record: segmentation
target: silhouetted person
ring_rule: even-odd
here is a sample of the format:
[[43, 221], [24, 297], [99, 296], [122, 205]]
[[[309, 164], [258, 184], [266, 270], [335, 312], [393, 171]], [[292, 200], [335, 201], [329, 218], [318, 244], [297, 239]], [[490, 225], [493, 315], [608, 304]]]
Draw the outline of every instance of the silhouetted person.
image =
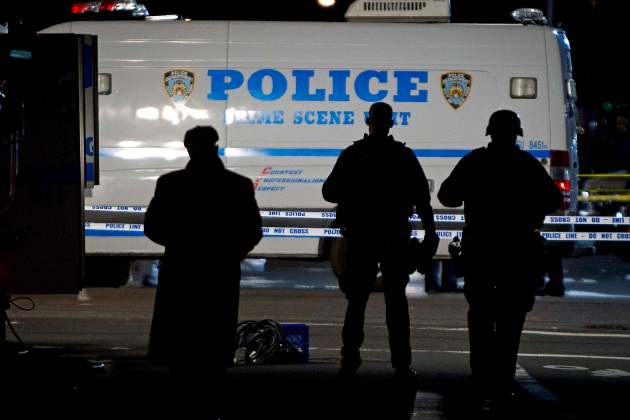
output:
[[160, 270], [149, 348], [149, 359], [168, 364], [175, 388], [195, 404], [195, 395], [203, 395], [204, 405], [214, 395], [211, 386], [222, 379], [227, 364], [231, 362], [233, 355], [239, 302], [240, 262], [261, 238], [261, 220], [251, 180], [226, 169], [218, 156], [218, 133], [211, 126], [198, 126], [186, 132], [183, 142], [191, 159], [185, 169], [165, 174], [158, 179], [154, 196], [145, 215], [145, 233], [148, 238], [166, 247]]
[[513, 382], [520, 339], [526, 315], [533, 307], [536, 289], [542, 281], [543, 263], [543, 241], [538, 231], [542, 226], [545, 216], [560, 208], [562, 196], [544, 167], [530, 153], [520, 150], [516, 144], [517, 136], [523, 135], [520, 118], [511, 110], [500, 110], [491, 115], [486, 132], [492, 140], [487, 146], [472, 151], [462, 158], [442, 185], [438, 194], [439, 202], [448, 207], [457, 207], [463, 204], [466, 222], [462, 242], [465, 281], [464, 292], [469, 304], [468, 321], [470, 345], [470, 363], [474, 388], [483, 399], [495, 399], [499, 403], [509, 401], [515, 388]]
[[343, 343], [340, 375], [346, 377], [354, 375], [361, 363], [359, 350], [364, 338], [364, 320], [366, 305], [370, 294], [373, 289], [379, 266], [383, 276], [383, 284], [386, 306], [386, 321], [388, 329], [392, 363], [397, 375], [403, 379], [415, 378], [410, 349], [408, 304], [405, 291], [409, 278], [409, 244], [411, 229], [409, 218], [415, 209], [422, 219], [426, 241], [433, 243], [433, 254], [439, 241], [436, 235], [428, 183], [422, 168], [413, 151], [387, 133], [393, 125], [391, 107], [387, 104], [381, 102], [371, 105], [366, 123], [369, 127], [369, 133], [343, 151], [323, 186], [323, 196], [325, 200], [338, 204], [336, 222], [347, 242], [346, 269], [340, 280], [340, 287], [348, 302], [342, 335]]

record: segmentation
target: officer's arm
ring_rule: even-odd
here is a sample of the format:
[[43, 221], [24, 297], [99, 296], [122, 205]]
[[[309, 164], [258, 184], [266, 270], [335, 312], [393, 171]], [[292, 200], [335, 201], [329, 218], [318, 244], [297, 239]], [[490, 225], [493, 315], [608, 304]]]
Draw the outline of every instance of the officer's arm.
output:
[[244, 228], [242, 234], [239, 244], [239, 256], [242, 260], [258, 243], [262, 237], [262, 221], [259, 208], [256, 201], [252, 181], [246, 180], [245, 184], [241, 213], [242, 211], [242, 220], [236, 222], [240, 222]]
[[464, 176], [465, 172], [466, 159], [464, 158], [458, 162], [452, 172], [442, 184], [438, 193], [438, 199], [443, 206], [450, 207], [458, 207], [462, 205], [464, 201], [465, 187], [465, 180]]
[[560, 208], [562, 204], [563, 198], [562, 194], [556, 185], [554, 180], [550, 176], [540, 162], [535, 159], [536, 168], [539, 181], [537, 185], [541, 185], [540, 192], [540, 198], [541, 212], [545, 215], [551, 214]]
[[339, 203], [343, 198], [347, 196], [345, 193], [346, 176], [348, 161], [347, 156], [347, 152], [344, 150], [340, 155], [331, 173], [323, 184], [322, 190], [323, 198], [327, 201], [333, 203]]
[[168, 206], [168, 199], [165, 195], [165, 187], [161, 177], [157, 182], [154, 195], [145, 214], [144, 221], [144, 231], [146, 236], [153, 241], [161, 245], [166, 245], [168, 241], [168, 219], [166, 214]]
[[431, 199], [429, 187], [427, 179], [422, 167], [413, 153], [414, 152], [410, 152], [409, 157], [411, 164], [412, 175], [411, 184], [414, 189], [414, 203], [416, 210], [422, 221], [423, 229], [426, 231], [435, 232], [436, 228], [435, 225], [433, 212], [430, 201]]

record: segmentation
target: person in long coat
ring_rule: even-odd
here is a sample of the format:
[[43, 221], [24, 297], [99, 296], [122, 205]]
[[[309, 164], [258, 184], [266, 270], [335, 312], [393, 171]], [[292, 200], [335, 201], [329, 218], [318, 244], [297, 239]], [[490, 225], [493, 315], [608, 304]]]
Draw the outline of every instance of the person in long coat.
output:
[[261, 219], [251, 180], [226, 169], [218, 155], [218, 133], [211, 126], [198, 126], [186, 132], [183, 142], [191, 159], [185, 169], [167, 173], [158, 179], [154, 195], [145, 215], [144, 228], [146, 236], [153, 241], [166, 247], [161, 264], [150, 336], [149, 359], [167, 364], [173, 377], [187, 379], [196, 376], [220, 378], [233, 356], [239, 302], [240, 262], [262, 238]]

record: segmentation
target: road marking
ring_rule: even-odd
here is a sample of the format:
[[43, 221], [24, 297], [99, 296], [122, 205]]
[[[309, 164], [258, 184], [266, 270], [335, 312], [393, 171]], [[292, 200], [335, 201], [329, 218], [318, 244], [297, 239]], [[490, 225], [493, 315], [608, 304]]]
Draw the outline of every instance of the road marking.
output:
[[591, 372], [593, 376], [600, 377], [617, 378], [624, 377], [628, 377], [630, 376], [630, 372], [625, 371], [620, 369], [606, 369], [602, 370], [599, 370]]
[[[630, 361], [630, 357], [622, 356], [603, 356], [589, 355], [567, 354], [549, 354], [519, 353], [517, 357], [544, 358], [555, 358], [578, 359], [607, 360]], [[432, 353], [455, 354], [461, 354], [466, 355], [470, 353], [468, 350], [439, 350], [417, 349], [412, 349], [412, 353]], [[339, 352], [341, 348], [325, 347], [310, 347], [309, 350], [314, 351]], [[366, 348], [361, 348], [359, 351], [369, 353], [388, 353], [390, 349]]]
[[524, 390], [533, 395], [537, 398], [541, 400], [550, 401], [558, 401], [559, 399], [536, 380], [528, 374], [526, 370], [517, 364], [516, 369], [515, 375], [515, 379], [520, 385]]
[[582, 366], [564, 365], [543, 365], [543, 368], [548, 369], [566, 371], [586, 371], [591, 370], [587, 367]]
[[[523, 330], [523, 334], [552, 336], [573, 337], [606, 338], [630, 338], [630, 334], [606, 333], [594, 333], [572, 332], [549, 331], [537, 330]], [[423, 331], [432, 331], [455, 332], [467, 332], [469, 328], [463, 327], [454, 327], [450, 328], [444, 327], [411, 327], [410, 330]], [[305, 321], [299, 321], [303, 323], [306, 323], [311, 326], [334, 327], [343, 327], [343, 323], [309, 323]], [[386, 328], [386, 325], [368, 325], [365, 327], [374, 328]]]
[[436, 420], [446, 419], [444, 412], [444, 400], [443, 396], [437, 393], [424, 392], [417, 390], [416, 395], [413, 414], [409, 419]]

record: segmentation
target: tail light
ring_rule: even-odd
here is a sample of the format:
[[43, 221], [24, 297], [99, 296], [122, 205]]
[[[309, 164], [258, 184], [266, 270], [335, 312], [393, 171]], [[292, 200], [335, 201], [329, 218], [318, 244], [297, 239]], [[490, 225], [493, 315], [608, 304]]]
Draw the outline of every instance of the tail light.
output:
[[562, 195], [562, 202], [560, 210], [564, 211], [569, 209], [571, 204], [570, 199], [571, 185], [569, 173], [570, 173], [570, 160], [568, 151], [556, 150], [551, 150], [551, 157], [550, 161], [551, 171], [551, 176]]

